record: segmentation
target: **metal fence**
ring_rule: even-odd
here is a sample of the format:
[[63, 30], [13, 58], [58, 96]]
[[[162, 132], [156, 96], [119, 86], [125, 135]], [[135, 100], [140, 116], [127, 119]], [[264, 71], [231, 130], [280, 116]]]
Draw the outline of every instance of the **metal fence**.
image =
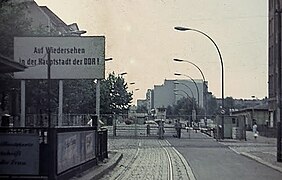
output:
[[[61, 119], [62, 119], [62, 126], [83, 126], [87, 125], [87, 123], [91, 118], [91, 114], [64, 114]], [[27, 114], [25, 120], [26, 126], [31, 127], [47, 127], [48, 125], [48, 114]], [[51, 114], [51, 126], [58, 126], [60, 117], [59, 118], [58, 114]]]

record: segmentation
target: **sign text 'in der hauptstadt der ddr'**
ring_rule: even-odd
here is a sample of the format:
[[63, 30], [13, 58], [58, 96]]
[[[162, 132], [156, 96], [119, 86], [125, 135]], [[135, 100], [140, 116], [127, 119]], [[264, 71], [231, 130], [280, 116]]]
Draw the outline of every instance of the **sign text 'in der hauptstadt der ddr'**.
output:
[[50, 75], [52, 79], [104, 79], [105, 75], [105, 36], [85, 36], [81, 37], [14, 37], [14, 60], [28, 67], [25, 71], [15, 73], [15, 78], [20, 79], [47, 79], [48, 59], [48, 53], [50, 53], [51, 71]]

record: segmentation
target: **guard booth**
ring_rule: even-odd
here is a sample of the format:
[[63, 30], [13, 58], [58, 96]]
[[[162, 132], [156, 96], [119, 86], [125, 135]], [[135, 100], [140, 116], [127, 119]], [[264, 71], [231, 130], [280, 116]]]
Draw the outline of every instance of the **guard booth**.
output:
[[166, 117], [166, 108], [157, 108], [156, 110], [155, 119], [164, 119], [165, 121]]
[[[224, 138], [231, 139], [239, 139], [241, 140], [246, 138], [246, 134], [245, 123], [244, 119], [240, 118], [237, 116], [224, 116]], [[219, 116], [216, 116], [217, 132], [220, 132], [221, 124], [221, 116], [217, 115]]]

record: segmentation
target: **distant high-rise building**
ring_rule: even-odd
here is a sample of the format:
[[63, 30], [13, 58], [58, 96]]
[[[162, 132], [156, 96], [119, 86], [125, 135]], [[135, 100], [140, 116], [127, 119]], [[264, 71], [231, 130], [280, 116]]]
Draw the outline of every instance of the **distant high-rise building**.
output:
[[152, 109], [154, 109], [154, 90], [152, 89], [148, 89], [146, 93], [146, 98], [147, 106], [148, 114], [150, 114]]
[[[203, 108], [204, 106], [204, 92], [207, 92], [207, 90], [204, 90], [204, 87], [207, 88], [207, 86], [204, 86], [204, 84], [202, 80], [195, 80], [194, 79], [195, 83], [191, 80], [181, 79], [182, 80], [165, 80], [163, 85], [155, 85], [154, 88], [154, 108], [166, 108], [175, 104], [183, 97], [181, 96], [187, 97], [188, 95], [188, 98], [195, 99], [199, 106]], [[176, 81], [179, 83], [175, 84]], [[178, 91], [175, 92], [176, 88]]]

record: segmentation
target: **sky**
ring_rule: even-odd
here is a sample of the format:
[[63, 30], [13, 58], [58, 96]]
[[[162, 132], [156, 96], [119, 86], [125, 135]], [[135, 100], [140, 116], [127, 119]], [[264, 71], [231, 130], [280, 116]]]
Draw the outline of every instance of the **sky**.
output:
[[221, 66], [217, 50], [210, 40], [203, 35], [193, 31], [182, 32], [174, 30], [174, 26], [181, 26], [188, 27], [202, 31], [212, 38], [219, 48], [222, 55], [224, 67], [224, 97], [230, 96], [237, 98], [249, 99], [253, 96], [260, 98], [268, 97], [268, 69], [267, 65], [268, 59], [268, 1], [264, 0], [79, 0], [35, 0], [39, 6], [46, 5], [50, 9], [67, 24], [76, 22], [81, 30], [87, 30], [86, 36], [104, 35], [106, 39], [106, 58], [112, 57], [113, 61], [106, 62], [106, 74], [113, 71], [117, 74], [127, 72], [124, 77], [127, 82], [135, 82], [134, 86], [129, 84], [129, 90], [134, 92], [134, 104], [137, 99], [145, 99], [146, 89], [151, 89], [156, 85], [162, 85], [165, 79], [188, 79], [174, 75], [175, 72], [188, 75], [195, 79], [202, 79], [199, 69], [188, 63], [173, 62], [173, 58], [189, 60], [199, 66], [208, 82], [209, 90], [217, 97], [221, 97]]

